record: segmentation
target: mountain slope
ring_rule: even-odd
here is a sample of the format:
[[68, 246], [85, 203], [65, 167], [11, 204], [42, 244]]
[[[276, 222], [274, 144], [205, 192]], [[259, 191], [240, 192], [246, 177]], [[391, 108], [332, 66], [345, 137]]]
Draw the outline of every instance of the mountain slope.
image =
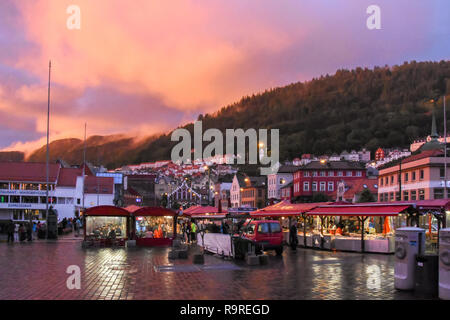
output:
[[[373, 151], [379, 147], [407, 147], [412, 140], [429, 134], [431, 126], [431, 112], [433, 105], [429, 100], [450, 91], [450, 86], [446, 79], [450, 79], [450, 61], [416, 63], [415, 61], [400, 66], [388, 67], [377, 67], [373, 69], [338, 70], [333, 76], [328, 75], [306, 82], [300, 82], [243, 98], [237, 103], [224, 107], [214, 114], [199, 115], [198, 120], [203, 120], [203, 130], [210, 128], [217, 128], [224, 132], [228, 128], [280, 129], [280, 159], [291, 159], [299, 156], [303, 153], [328, 154], [365, 147]], [[147, 139], [137, 144], [133, 139], [119, 136], [111, 137], [89, 137], [87, 159], [95, 164], [101, 162], [110, 169], [121, 165], [166, 159], [170, 159], [171, 149], [177, 142], [170, 142], [171, 133]], [[65, 141], [54, 141], [50, 147], [52, 160], [59, 157], [69, 162], [81, 163], [83, 143], [76, 138]], [[436, 104], [436, 115], [438, 128], [443, 128], [442, 98]], [[45, 160], [45, 146], [33, 153], [29, 160]], [[193, 123], [183, 126], [193, 134]]]
[[[96, 165], [101, 164], [108, 168], [112, 169], [127, 163], [134, 161], [134, 155], [147, 145], [154, 138], [150, 137], [140, 140], [122, 135], [113, 135], [111, 136], [91, 136], [86, 141], [86, 160]], [[84, 141], [79, 139], [71, 138], [67, 139], [62, 139], [51, 142], [49, 146], [50, 154], [50, 160], [54, 161], [58, 159], [62, 159], [71, 164], [79, 164], [83, 162]], [[46, 161], [46, 146], [44, 146], [33, 152], [27, 159], [27, 161]]]
[[[379, 147], [406, 146], [415, 139], [429, 134], [431, 125], [431, 111], [433, 107], [429, 100], [450, 91], [448, 83], [445, 79], [450, 79], [450, 61], [417, 63], [413, 61], [400, 66], [376, 68], [372, 70], [359, 68], [351, 71], [339, 69], [333, 77], [328, 75], [303, 83], [296, 83], [242, 99], [237, 103], [223, 108], [212, 115], [198, 116], [203, 122], [203, 130], [210, 128], [217, 128], [223, 131], [227, 128], [280, 128], [280, 159], [291, 159], [305, 153], [324, 154], [365, 147], [373, 151]], [[137, 156], [137, 162], [169, 158], [171, 147], [176, 144], [170, 141], [170, 134], [160, 136]], [[437, 103], [436, 114], [439, 129], [443, 127], [442, 118], [442, 99]], [[185, 128], [193, 133], [193, 124], [188, 124]]]

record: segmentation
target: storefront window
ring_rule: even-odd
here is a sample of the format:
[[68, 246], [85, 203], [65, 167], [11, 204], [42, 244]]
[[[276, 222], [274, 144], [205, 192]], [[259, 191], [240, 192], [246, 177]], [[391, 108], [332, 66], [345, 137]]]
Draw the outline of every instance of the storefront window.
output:
[[116, 238], [126, 238], [127, 217], [117, 217], [95, 216], [86, 216], [86, 232], [87, 236], [93, 236], [100, 239], [105, 239], [113, 237], [114, 232]]
[[10, 202], [13, 203], [20, 203], [20, 196], [11, 196], [10, 198]]
[[424, 200], [425, 198], [425, 190], [423, 189], [419, 189], [419, 200]]
[[173, 216], [149, 216], [147, 217], [136, 217], [136, 234], [138, 238], [169, 238], [173, 237]]
[[20, 190], [20, 184], [18, 183], [11, 183], [11, 190]]
[[9, 184], [7, 183], [2, 183], [4, 182], [0, 183], [0, 189], [7, 189], [5, 190], [9, 189]]
[[13, 210], [13, 219], [16, 220], [22, 220], [22, 210]]
[[23, 184], [23, 190], [38, 190], [39, 188], [39, 184]]
[[8, 201], [8, 196], [2, 195], [0, 195], [0, 203], [7, 203]]
[[38, 201], [39, 197], [25, 196], [23, 196], [22, 199], [22, 203], [38, 203]]
[[409, 199], [409, 191], [403, 191], [403, 199], [404, 201], [408, 201]]

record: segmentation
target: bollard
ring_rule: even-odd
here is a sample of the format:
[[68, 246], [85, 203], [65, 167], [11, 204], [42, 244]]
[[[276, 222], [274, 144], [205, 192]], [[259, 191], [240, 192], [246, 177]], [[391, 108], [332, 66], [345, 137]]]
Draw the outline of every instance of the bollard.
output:
[[259, 261], [260, 265], [267, 265], [269, 261], [269, 259], [268, 255], [262, 254], [264, 255], [259, 255]]

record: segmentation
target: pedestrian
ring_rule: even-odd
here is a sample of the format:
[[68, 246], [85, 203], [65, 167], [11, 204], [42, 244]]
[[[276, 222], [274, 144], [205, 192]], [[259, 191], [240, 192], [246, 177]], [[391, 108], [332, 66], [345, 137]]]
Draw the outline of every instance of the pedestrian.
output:
[[291, 224], [289, 237], [290, 241], [289, 240], [292, 251], [293, 249], [295, 252], [298, 244], [297, 229], [297, 222], [295, 219]]
[[191, 238], [191, 226], [188, 221], [186, 224], [186, 233], [187, 243], [190, 243], [191, 241], [190, 242]]
[[19, 225], [17, 222], [15, 225], [14, 233], [15, 241], [19, 242]]
[[184, 222], [182, 222], [182, 227], [181, 225], [183, 237], [184, 242], [186, 242], [186, 223]]
[[7, 242], [9, 243], [11, 239], [11, 243], [14, 243], [14, 236], [15, 226], [12, 220], [10, 220], [7, 226], [7, 229], [6, 229], [8, 237], [7, 238]]
[[195, 242], [196, 240], [196, 235], [197, 227], [194, 221], [192, 221], [191, 226], [191, 230], [192, 242]]
[[26, 225], [26, 229], [27, 241], [32, 241], [32, 232], [33, 228], [31, 223], [29, 221]]
[[79, 235], [79, 226], [78, 219], [74, 219], [73, 221], [73, 225], [75, 233], [75, 237], [78, 237]]
[[19, 238], [20, 242], [23, 242], [26, 238], [26, 230], [22, 222], [19, 227], [18, 234], [19, 232]]

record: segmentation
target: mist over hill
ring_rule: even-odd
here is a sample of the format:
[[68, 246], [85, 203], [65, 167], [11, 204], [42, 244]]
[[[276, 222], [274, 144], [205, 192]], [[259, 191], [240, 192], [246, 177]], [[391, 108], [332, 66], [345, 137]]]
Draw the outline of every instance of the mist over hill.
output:
[[[445, 93], [450, 91], [450, 62], [412, 62], [400, 66], [367, 68], [357, 68], [353, 70], [339, 70], [334, 74], [269, 90], [259, 94], [243, 97], [240, 101], [222, 108], [213, 114], [199, 115], [198, 120], [202, 121], [204, 131], [210, 128], [218, 128], [223, 132], [229, 128], [280, 129], [280, 159], [292, 159], [304, 153], [323, 154], [339, 153], [344, 150], [360, 149], [364, 147], [372, 151], [379, 147], [407, 147], [414, 139], [428, 135], [431, 127], [431, 110], [435, 107], [438, 131], [443, 132], [442, 98], [434, 105], [429, 99], [440, 97]], [[93, 136], [87, 140], [87, 159], [95, 164], [102, 163], [110, 169], [126, 164], [169, 159], [172, 147], [178, 142], [170, 142], [170, 133], [142, 140], [138, 143], [132, 138], [120, 136]], [[50, 146], [51, 160], [61, 158], [69, 162], [81, 163], [82, 159], [83, 140], [75, 139], [64, 139], [52, 142]], [[32, 153], [28, 160], [33, 161], [45, 161], [45, 146]], [[183, 127], [190, 131], [193, 137], [193, 122]]]

